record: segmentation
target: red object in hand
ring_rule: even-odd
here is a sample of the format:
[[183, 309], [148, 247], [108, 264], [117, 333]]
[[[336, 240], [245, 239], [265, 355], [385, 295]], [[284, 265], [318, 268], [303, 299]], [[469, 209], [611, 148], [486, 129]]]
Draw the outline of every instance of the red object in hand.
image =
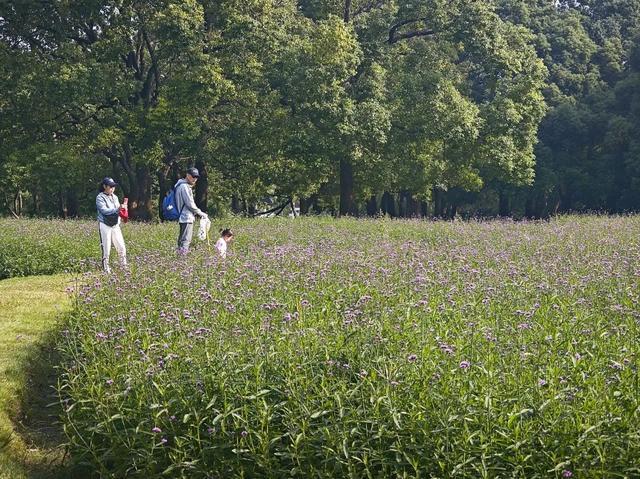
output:
[[125, 224], [128, 220], [128, 206], [127, 208], [128, 203], [128, 199], [129, 198], [125, 197], [123, 203], [124, 206], [121, 206], [119, 210], [119, 216]]

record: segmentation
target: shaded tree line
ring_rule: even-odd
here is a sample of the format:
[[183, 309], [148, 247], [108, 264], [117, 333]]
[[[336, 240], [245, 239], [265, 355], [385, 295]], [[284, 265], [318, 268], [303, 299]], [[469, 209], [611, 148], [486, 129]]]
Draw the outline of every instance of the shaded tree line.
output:
[[113, 175], [130, 201], [130, 214], [145, 221], [158, 217], [159, 201], [187, 166], [197, 166], [203, 173], [196, 190], [196, 202], [212, 213], [226, 208], [252, 215], [268, 202], [296, 198], [302, 214], [324, 211], [338, 215], [453, 216], [461, 214], [545, 216], [564, 211], [595, 209], [617, 212], [639, 208], [640, 151], [633, 133], [638, 126], [638, 31], [639, 1], [557, 2], [526, 0], [431, 0], [407, 3], [385, 0], [46, 0], [25, 0], [0, 6], [0, 201], [6, 213], [69, 216], [92, 214], [95, 188], [103, 175]]

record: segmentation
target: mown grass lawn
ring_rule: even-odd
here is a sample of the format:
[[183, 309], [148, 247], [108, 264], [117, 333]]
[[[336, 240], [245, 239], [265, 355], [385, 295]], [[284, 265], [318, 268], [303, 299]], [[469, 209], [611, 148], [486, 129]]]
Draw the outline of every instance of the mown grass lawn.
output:
[[62, 312], [70, 306], [70, 299], [65, 289], [74, 280], [71, 275], [58, 275], [8, 279], [0, 281], [0, 478], [52, 477], [59, 473], [64, 451], [59, 446], [63, 441], [56, 413], [45, 405], [55, 402], [56, 393], [51, 386], [53, 349], [47, 340], [56, 329], [56, 322]]

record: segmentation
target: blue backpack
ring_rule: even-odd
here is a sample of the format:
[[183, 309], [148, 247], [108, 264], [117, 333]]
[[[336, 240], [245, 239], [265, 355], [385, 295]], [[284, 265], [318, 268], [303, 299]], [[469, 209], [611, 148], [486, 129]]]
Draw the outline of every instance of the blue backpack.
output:
[[181, 214], [181, 210], [178, 210], [177, 206], [176, 197], [176, 189], [174, 185], [168, 193], [163, 200], [162, 207], [162, 215], [164, 220], [169, 221], [175, 221], [179, 219]]

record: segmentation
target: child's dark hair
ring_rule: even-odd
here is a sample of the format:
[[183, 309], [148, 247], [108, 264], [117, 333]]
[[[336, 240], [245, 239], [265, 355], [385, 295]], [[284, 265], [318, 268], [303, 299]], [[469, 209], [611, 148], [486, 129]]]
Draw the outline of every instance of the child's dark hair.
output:
[[221, 236], [224, 237], [229, 237], [233, 236], [233, 234], [231, 230], [227, 228], [228, 229], [221, 229], [220, 232]]

